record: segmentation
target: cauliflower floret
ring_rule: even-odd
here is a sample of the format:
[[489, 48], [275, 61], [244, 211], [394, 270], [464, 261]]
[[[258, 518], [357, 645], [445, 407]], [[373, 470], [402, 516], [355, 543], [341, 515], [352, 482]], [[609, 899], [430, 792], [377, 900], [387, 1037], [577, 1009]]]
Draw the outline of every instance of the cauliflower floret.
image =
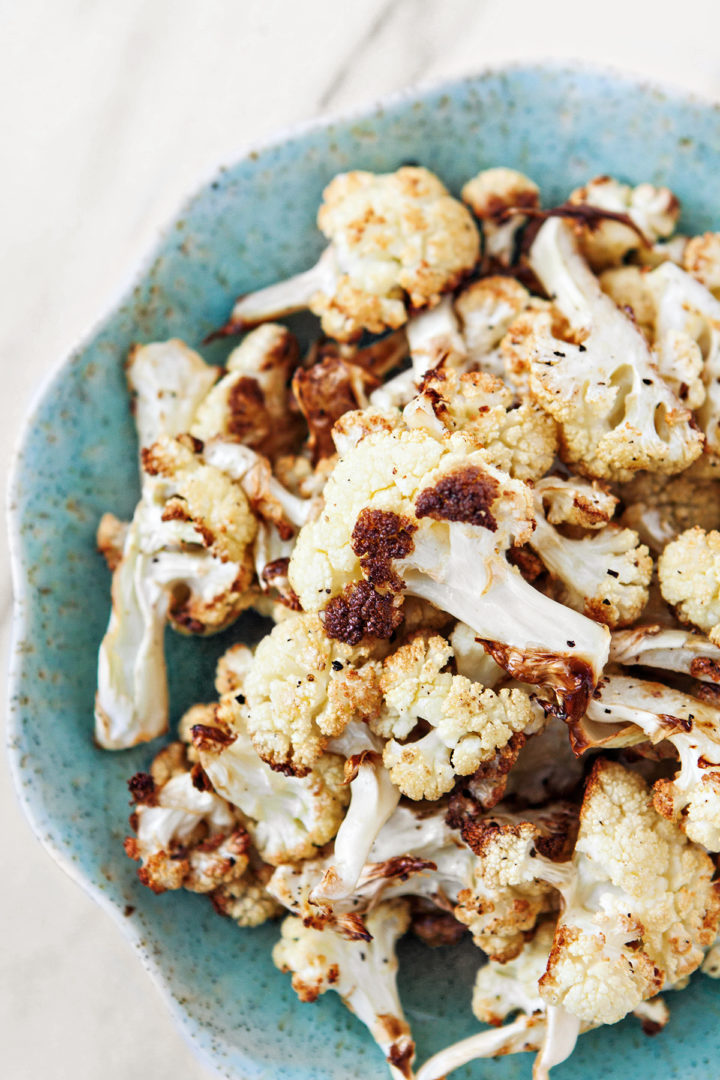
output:
[[557, 217], [544, 223], [530, 249], [530, 264], [570, 326], [563, 338], [552, 311], [541, 309], [520, 316], [502, 344], [510, 363], [512, 377], [528, 384], [530, 394], [560, 424], [562, 457], [586, 475], [627, 481], [642, 467], [668, 474], [683, 471], [702, 453], [704, 438], [692, 423], [692, 416], [660, 376], [645, 338], [631, 320], [603, 293], [597, 281], [578, 252], [569, 227]]
[[225, 374], [199, 405], [189, 432], [203, 442], [219, 437], [233, 439], [272, 456], [290, 447], [299, 437], [298, 421], [289, 410], [289, 381], [299, 359], [298, 342], [286, 328], [277, 324], [267, 324], [252, 331], [227, 358]]
[[[230, 622], [247, 603], [244, 593], [249, 582], [248, 565], [223, 564], [203, 548], [203, 538], [191, 525], [163, 519], [165, 484], [141, 470], [142, 496], [131, 523], [126, 526], [106, 514], [99, 525], [98, 544], [113, 572], [111, 617], [98, 656], [98, 686], [95, 711], [95, 733], [98, 743], [106, 749], [123, 749], [157, 737], [167, 729], [168, 703], [163, 639], [166, 620], [177, 621], [178, 615], [189, 629], [220, 628]], [[127, 364], [128, 385], [134, 400], [134, 411], [140, 446], [145, 449], [159, 439], [176, 437], [188, 429], [198, 405], [217, 376], [217, 369], [209, 367], [180, 341], [172, 341], [133, 348]]]
[[645, 781], [616, 763], [601, 760], [594, 765], [586, 788], [571, 875], [562, 889], [565, 901], [546, 972], [539, 981], [540, 993], [547, 1003], [559, 1005], [586, 1022], [614, 1023], [665, 985], [672, 985], [696, 969], [703, 960], [703, 948], [712, 942], [720, 915], [717, 886], [712, 884], [714, 867], [709, 857], [655, 811]]
[[660, 374], [679, 399], [689, 408], [697, 411], [703, 428], [710, 436], [713, 430], [706, 422], [717, 410], [719, 397], [714, 385], [720, 369], [720, 304], [704, 287], [675, 264], [665, 263], [651, 272], [637, 267], [625, 267], [606, 272], [601, 279], [602, 288], [625, 310], [631, 308], [650, 345]]
[[[679, 203], [675, 195], [667, 188], [644, 183], [632, 187], [608, 176], [599, 176], [570, 193], [568, 202], [573, 205], [589, 205], [615, 213], [626, 214], [649, 242], [667, 238], [673, 233], [680, 211]], [[632, 252], [641, 247], [642, 241], [636, 230], [618, 221], [606, 220], [582, 231], [581, 242], [583, 253], [595, 271], [618, 265]]]
[[688, 373], [682, 375], [689, 387], [686, 400], [689, 406], [695, 409], [698, 423], [707, 438], [706, 450], [716, 466], [720, 451], [720, 302], [699, 282], [675, 265], [666, 263], [647, 276], [648, 287], [653, 291], [657, 308], [656, 329], [663, 365], [667, 354], [672, 352], [676, 342], [694, 365], [702, 385], [700, 394], [695, 393]]
[[498, 265], [508, 267], [515, 262], [518, 235], [528, 219], [520, 212], [507, 217], [507, 212], [514, 209], [536, 209], [540, 206], [539, 188], [530, 178], [515, 170], [503, 166], [483, 170], [465, 184], [462, 190], [462, 197], [482, 223], [484, 263], [488, 266]]
[[409, 905], [401, 900], [392, 900], [380, 904], [368, 917], [368, 926], [372, 936], [370, 941], [349, 941], [328, 930], [320, 930], [304, 926], [299, 918], [291, 915], [284, 920], [281, 930], [282, 937], [273, 950], [273, 961], [280, 970], [293, 973], [292, 986], [301, 1001], [312, 1002], [329, 989], [335, 990], [349, 1010], [367, 1026], [388, 1062], [391, 1075], [399, 1080], [409, 1080], [415, 1049], [409, 1027], [405, 1019], [396, 986], [397, 962], [395, 947], [397, 940], [407, 931], [410, 921]]
[[202, 537], [203, 545], [221, 560], [241, 564], [247, 558], [247, 549], [255, 536], [256, 522], [243, 491], [218, 469], [200, 462], [192, 450], [177, 440], [163, 439], [143, 449], [143, 470], [150, 476], [163, 478], [166, 482], [166, 498], [162, 520], [187, 522]]
[[400, 608], [403, 592], [422, 598], [471, 626], [488, 645], [495, 659], [525, 681], [549, 684], [572, 712], [582, 711], [582, 700], [606, 662], [607, 630], [553, 602], [524, 582], [503, 556], [512, 539], [521, 544], [531, 536], [534, 520], [531, 489], [489, 464], [484, 451], [469, 451], [464, 444], [441, 443], [421, 431], [395, 431], [367, 436], [339, 460], [325, 488], [325, 511], [301, 530], [290, 562], [289, 577], [305, 611], [321, 610], [326, 634], [354, 645], [366, 634], [388, 638], [402, 619]]
[[542, 493], [536, 492], [536, 528], [528, 542], [538, 554], [551, 574], [561, 583], [561, 598], [566, 604], [592, 618], [611, 627], [629, 625], [638, 618], [647, 604], [653, 563], [647, 548], [639, 543], [638, 535], [634, 531], [610, 524], [581, 539], [570, 539], [560, 534], [545, 518], [542, 507]]
[[[421, 630], [384, 661], [380, 683], [383, 696], [383, 708], [378, 717], [370, 720], [371, 729], [388, 740], [383, 751], [383, 760], [392, 781], [411, 799], [436, 799], [453, 788], [457, 775], [468, 775], [508, 742], [513, 734], [538, 725], [538, 718], [528, 695], [519, 690], [501, 690], [498, 694], [462, 676], [443, 671], [452, 657], [452, 649], [444, 637]], [[413, 740], [413, 733], [422, 720], [431, 730], [419, 739]]]
[[502, 378], [505, 374], [504, 358], [498, 347], [513, 321], [531, 302], [531, 295], [524, 286], [512, 277], [491, 275], [467, 285], [455, 298], [454, 305], [467, 355], [469, 365]]
[[258, 876], [249, 869], [240, 880], [221, 885], [209, 895], [216, 912], [230, 918], [240, 927], [255, 927], [282, 914], [282, 908], [268, 892]]
[[665, 740], [674, 746], [680, 760], [680, 769], [674, 777], [657, 780], [653, 789], [653, 801], [657, 811], [678, 824], [692, 840], [714, 851], [720, 850], [720, 710], [714, 704], [657, 683], [620, 676], [606, 676], [588, 707], [586, 718], [578, 726], [575, 737], [578, 748], [582, 749], [602, 743], [608, 747], [634, 745], [648, 738], [654, 745]]
[[[463, 806], [455, 805], [451, 821], [475, 855], [471, 885], [459, 891], [455, 917], [469, 927], [475, 942], [490, 957], [504, 963], [517, 956], [541, 915], [558, 909], [559, 898], [552, 884], [556, 859], [568, 859], [577, 827], [577, 808], [569, 804], [551, 804], [540, 810], [527, 809], [515, 814], [498, 805], [489, 813], [479, 813], [471, 801], [466, 800]], [[550, 881], [540, 880], [548, 874]]]
[[[498, 346], [515, 318], [532, 302], [529, 292], [513, 278], [502, 276], [489, 276], [473, 282], [454, 297], [447, 296], [432, 310], [413, 316], [408, 322], [406, 329], [412, 365], [413, 381], [419, 383], [425, 374], [440, 364], [460, 370], [479, 369], [501, 377], [504, 373], [504, 361]], [[372, 404], [404, 404], [412, 398], [413, 382], [408, 382], [411, 372], [398, 376], [394, 388], [405, 397], [397, 395], [388, 403], [386, 389], [375, 391], [371, 397]]]
[[683, 269], [689, 273], [716, 297], [720, 300], [720, 233], [708, 232], [690, 239], [684, 249], [682, 260]]
[[231, 695], [226, 695], [218, 706], [207, 706], [206, 722], [193, 724], [191, 735], [201, 766], [215, 790], [241, 811], [254, 844], [264, 861], [272, 865], [309, 858], [337, 834], [350, 795], [344, 781], [342, 758], [326, 753], [304, 777], [287, 776], [273, 770], [257, 756], [247, 731], [246, 713]]
[[224, 332], [231, 333], [280, 315], [307, 308], [320, 317], [324, 332], [339, 341], [353, 341], [365, 330], [376, 333], [405, 324], [409, 310], [435, 306], [444, 292], [452, 291], [473, 269], [479, 256], [479, 236], [471, 215], [462, 204], [450, 196], [440, 179], [423, 167], [403, 167], [392, 173], [379, 175], [359, 170], [339, 175], [326, 187], [318, 216], [318, 227], [331, 242], [316, 266], [297, 277], [239, 299]]
[[692, 469], [678, 476], [669, 478], [655, 473], [640, 472], [627, 484], [620, 486], [618, 490], [625, 507], [621, 522], [638, 532], [640, 539], [657, 555], [681, 533], [697, 525], [707, 531], [720, 528], [720, 487], [715, 480], [696, 478]]
[[175, 743], [163, 749], [151, 768], [151, 773], [138, 773], [128, 782], [136, 807], [130, 822], [137, 836], [125, 839], [125, 853], [142, 864], [137, 874], [143, 883], [157, 893], [183, 887], [191, 891], [204, 893], [211, 892], [221, 885], [230, 885], [242, 878], [247, 868], [250, 839], [233, 808], [222, 798], [209, 789], [202, 774], [190, 769], [182, 744]]
[[256, 750], [273, 768], [299, 776], [305, 775], [325, 751], [331, 738], [341, 735], [351, 721], [366, 721], [378, 716], [381, 702], [377, 664], [371, 659], [372, 648], [366, 645], [350, 646], [327, 637], [319, 618], [313, 614], [297, 614], [279, 624], [259, 642], [245, 685], [248, 713], [248, 728]]
[[544, 475], [552, 465], [558, 449], [556, 422], [536, 404], [527, 402], [515, 407], [513, 394], [500, 378], [481, 372], [459, 373], [451, 367], [440, 365], [426, 374], [421, 383], [419, 393], [404, 410], [403, 415], [409, 430], [421, 430], [440, 438], [457, 433], [466, 440], [470, 448], [484, 448], [491, 463], [519, 480], [534, 480]]
[[[337, 831], [334, 859], [317, 891], [318, 898], [340, 897], [352, 889], [376, 834], [397, 804], [399, 795], [382, 763], [382, 741], [374, 737], [365, 722], [380, 711], [379, 667], [367, 647], [352, 648], [326, 638], [316, 615], [298, 615], [287, 618], [259, 643], [253, 661], [235, 675], [233, 689], [222, 701], [222, 715], [233, 731], [252, 738], [256, 751], [275, 773], [282, 773], [290, 780], [330, 771], [333, 775], [344, 762], [342, 804], [350, 804]], [[235, 751], [228, 749], [227, 764], [241, 748], [239, 743]], [[257, 815], [238, 803], [247, 814]]]
[[698, 526], [687, 530], [666, 546], [658, 562], [658, 570], [662, 594], [667, 602], [675, 605], [678, 616], [684, 622], [690, 622], [706, 632], [713, 643], [720, 644], [720, 532], [714, 530], [707, 532]]

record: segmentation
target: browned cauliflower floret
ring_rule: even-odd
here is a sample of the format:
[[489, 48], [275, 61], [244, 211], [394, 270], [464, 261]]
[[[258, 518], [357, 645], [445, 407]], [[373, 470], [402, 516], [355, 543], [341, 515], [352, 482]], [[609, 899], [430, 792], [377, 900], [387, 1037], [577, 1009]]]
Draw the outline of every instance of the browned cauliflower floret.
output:
[[471, 626], [501, 664], [526, 681], [548, 684], [574, 713], [605, 662], [608, 637], [605, 628], [552, 601], [526, 583], [504, 558], [511, 542], [525, 543], [535, 527], [531, 488], [490, 464], [486, 450], [471, 450], [457, 435], [441, 441], [421, 431], [396, 430], [368, 435], [342, 455], [325, 487], [325, 507], [319, 517], [302, 528], [290, 562], [289, 577], [305, 611], [320, 611], [326, 634], [353, 645], [367, 635], [389, 639], [402, 619], [401, 603], [405, 594], [419, 597]]
[[704, 630], [715, 644], [720, 644], [720, 532], [714, 530], [706, 533], [699, 525], [687, 530], [666, 546], [658, 562], [658, 570], [662, 594], [667, 602], [674, 605], [681, 620], [695, 625]]
[[381, 702], [377, 664], [372, 660], [373, 648], [365, 645], [351, 646], [327, 637], [316, 614], [298, 614], [277, 625], [258, 645], [253, 664], [245, 681], [248, 728], [256, 750], [272, 767], [300, 777], [307, 773], [322, 755], [331, 739], [341, 735], [351, 721], [371, 720], [377, 716]]
[[182, 743], [174, 743], [160, 752], [148, 773], [138, 773], [128, 783], [136, 808], [130, 820], [137, 836], [126, 838], [125, 845], [126, 854], [142, 864], [138, 872], [141, 881], [155, 892], [184, 888], [196, 892], [210, 892], [222, 885], [228, 885], [242, 878], [247, 868], [250, 838], [234, 808], [211, 790], [202, 773], [191, 770]]
[[178, 440], [164, 439], [143, 450], [143, 468], [148, 475], [161, 477], [167, 481], [167, 497], [162, 515], [163, 520], [187, 522], [200, 534], [204, 546], [221, 560], [241, 564], [246, 560], [248, 548], [254, 538], [257, 525], [243, 490], [218, 469], [202, 463], [191, 449]]
[[205, 706], [204, 722], [192, 724], [191, 733], [194, 749], [204, 772], [216, 790], [241, 812], [254, 844], [263, 860], [272, 865], [310, 858], [316, 850], [334, 837], [341, 825], [350, 794], [345, 783], [342, 757], [326, 753], [304, 777], [287, 776], [270, 768], [255, 752], [247, 730], [247, 710], [238, 703], [245, 694], [230, 692], [223, 697], [220, 704]]
[[395, 951], [397, 940], [407, 931], [410, 921], [410, 910], [407, 901], [396, 899], [381, 903], [368, 917], [369, 940], [347, 940], [331, 930], [320, 930], [304, 924], [301, 919], [291, 915], [284, 920], [281, 930], [282, 936], [273, 951], [273, 961], [280, 970], [292, 973], [292, 986], [302, 1002], [311, 1002], [331, 988], [338, 993], [346, 1007], [366, 1025], [385, 1056], [392, 1077], [396, 1080], [410, 1080], [415, 1048], [397, 991], [396, 980], [398, 963]]
[[570, 804], [556, 803], [539, 810], [526, 810], [513, 814], [499, 805], [490, 813], [475, 816], [473, 812], [462, 814], [456, 809], [452, 823], [460, 829], [462, 837], [475, 854], [472, 885], [459, 892], [455, 916], [469, 927], [476, 944], [495, 960], [506, 962], [518, 956], [541, 914], [558, 910], [560, 899], [551, 883], [534, 878], [529, 868], [537, 856], [551, 871], [555, 860], [568, 859], [571, 854], [577, 827], [577, 809]]
[[285, 327], [275, 324], [267, 324], [252, 331], [228, 357], [224, 376], [209, 392], [197, 409], [190, 433], [203, 442], [216, 437], [231, 438], [271, 456], [287, 449], [298, 439], [300, 432], [297, 416], [289, 411], [289, 381], [300, 357], [297, 341]]
[[588, 205], [619, 214], [626, 214], [637, 229], [616, 220], [605, 220], [591, 228], [582, 229], [580, 247], [595, 271], [619, 265], [627, 255], [643, 245], [642, 235], [648, 243], [669, 237], [673, 233], [680, 211], [679, 203], [675, 195], [667, 188], [644, 183], [632, 187], [608, 176], [599, 176], [571, 193], [568, 202], [575, 205]]
[[535, 492], [547, 521], [553, 525], [563, 524], [579, 526], [588, 529], [601, 529], [612, 520], [619, 500], [608, 491], [606, 486], [596, 480], [591, 482], [578, 477], [549, 476], [537, 481], [535, 485]]
[[[702, 686], [694, 696], [655, 682], [618, 675], [606, 676], [588, 707], [586, 716], [574, 731], [575, 745], [583, 750], [596, 745], [633, 746], [649, 740], [651, 752], [663, 754], [666, 743], [673, 746], [679, 758], [679, 770], [671, 778], [663, 774], [653, 785], [653, 802], [657, 811], [682, 828], [689, 838], [712, 851], [720, 851], [720, 710], [715, 686]], [[700, 654], [695, 636], [678, 631], [664, 631], [659, 640], [686, 639], [678, 648], [657, 651], [648, 650], [646, 662], [681, 672], [685, 671], [709, 684], [716, 683], [720, 673], [710, 642]]]
[[409, 310], [435, 306], [445, 292], [451, 291], [473, 270], [479, 256], [479, 236], [471, 215], [461, 203], [454, 199], [436, 176], [422, 167], [403, 167], [388, 175], [357, 171], [338, 175], [326, 188], [318, 215], [318, 226], [331, 243], [316, 266], [302, 275], [239, 299], [225, 331], [230, 332], [307, 307], [321, 317], [323, 331], [339, 341], [353, 341], [365, 330], [376, 333], [405, 324]]
[[[457, 775], [472, 774], [482, 762], [492, 758], [498, 749], [506, 745], [514, 734], [541, 726], [544, 719], [542, 710], [536, 711], [528, 695], [518, 689], [495, 691], [445, 670], [454, 653], [445, 638], [427, 631], [419, 631], [384, 661], [380, 681], [384, 704], [379, 716], [370, 721], [371, 729], [388, 740], [383, 751], [383, 760], [393, 782], [409, 798], [434, 800], [453, 788]], [[429, 725], [430, 730], [419, 738], [413, 738], [418, 725]]]
[[459, 373], [451, 367], [440, 365], [427, 373], [420, 384], [419, 393], [404, 410], [404, 419], [410, 429], [422, 430], [439, 438], [455, 433], [461, 435], [472, 448], [483, 448], [493, 464], [520, 480], [538, 479], [546, 473], [554, 461], [558, 446], [556, 422], [536, 404], [528, 402], [515, 406], [513, 393], [501, 379], [484, 372]]

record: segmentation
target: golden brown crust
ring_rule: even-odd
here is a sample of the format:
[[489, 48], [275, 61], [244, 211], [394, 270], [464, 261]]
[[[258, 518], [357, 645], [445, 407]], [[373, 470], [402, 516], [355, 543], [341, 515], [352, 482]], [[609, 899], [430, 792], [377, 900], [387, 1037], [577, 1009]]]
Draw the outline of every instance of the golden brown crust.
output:
[[392, 560], [405, 558], [412, 552], [414, 545], [412, 537], [417, 528], [408, 518], [389, 511], [374, 510], [365, 508], [359, 514], [352, 532], [351, 545], [360, 562], [364, 575], [373, 586], [379, 587], [388, 586], [397, 591], [403, 588], [402, 581], [392, 568]]
[[465, 466], [443, 476], [435, 485], [420, 492], [414, 505], [417, 518], [428, 517], [438, 520], [462, 522], [483, 527], [493, 532], [497, 531], [497, 522], [493, 512], [494, 504], [501, 494], [500, 485], [496, 479], [475, 466]]
[[402, 613], [399, 602], [400, 598], [390, 594], [385, 595], [378, 593], [369, 581], [360, 581], [346, 587], [342, 594], [330, 600], [323, 610], [321, 617], [325, 631], [329, 637], [351, 645], [356, 645], [366, 636], [384, 639], [390, 639], [402, 620]]

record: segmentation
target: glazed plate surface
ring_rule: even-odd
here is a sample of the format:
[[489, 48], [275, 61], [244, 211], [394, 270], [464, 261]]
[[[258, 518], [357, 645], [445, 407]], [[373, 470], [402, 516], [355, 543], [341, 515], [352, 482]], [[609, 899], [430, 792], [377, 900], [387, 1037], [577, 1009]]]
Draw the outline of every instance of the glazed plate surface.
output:
[[[106, 509], [130, 518], [138, 495], [135, 435], [124, 384], [123, 362], [131, 344], [180, 336], [212, 362], [221, 362], [232, 343], [199, 346], [208, 332], [224, 322], [237, 295], [311, 266], [324, 244], [313, 223], [323, 187], [335, 173], [357, 167], [383, 172], [414, 161], [436, 171], [454, 192], [480, 168], [502, 164], [525, 171], [541, 185], [544, 204], [560, 201], [574, 187], [600, 173], [670, 185], [683, 202], [682, 229], [696, 232], [720, 226], [720, 109], [608, 72], [538, 64], [508, 68], [394, 99], [363, 114], [315, 126], [273, 141], [222, 170], [183, 206], [128, 294], [56, 373], [28, 419], [11, 486], [11, 520], [16, 606], [12, 669], [10, 747], [19, 793], [35, 831], [54, 858], [110, 912], [160, 986], [187, 1038], [219, 1075], [237, 1080], [355, 1080], [388, 1076], [382, 1058], [365, 1030], [330, 992], [312, 1006], [297, 1003], [289, 978], [274, 969], [269, 952], [278, 935], [277, 923], [246, 931], [217, 916], [206, 899], [185, 893], [152, 894], [138, 883], [135, 866], [122, 851], [129, 810], [126, 778], [147, 766], [158, 744], [118, 754], [97, 750], [91, 738], [97, 650], [109, 615], [109, 575], [93, 544], [97, 520]], [[657, 1080], [705, 1080], [716, 1073], [720, 1052], [720, 996], [716, 982], [697, 974], [688, 990], [667, 996], [673, 1018], [667, 1030], [651, 1040], [633, 1020], [583, 1036], [572, 1059], [553, 1073], [557, 1080], [621, 1080], [650, 1075]], [[418, 1045], [418, 1061], [477, 1029], [469, 1008], [477, 955], [472, 946], [430, 951], [409, 938], [400, 947], [400, 993]], [[248, 615], [223, 635], [202, 641], [167, 634], [173, 723], [193, 702], [212, 699], [214, 661], [234, 640], [256, 640], [263, 622]], [[531, 1076], [532, 1054], [461, 1068], [453, 1077], [517, 1080]], [[311, 321], [293, 321], [302, 337]]]

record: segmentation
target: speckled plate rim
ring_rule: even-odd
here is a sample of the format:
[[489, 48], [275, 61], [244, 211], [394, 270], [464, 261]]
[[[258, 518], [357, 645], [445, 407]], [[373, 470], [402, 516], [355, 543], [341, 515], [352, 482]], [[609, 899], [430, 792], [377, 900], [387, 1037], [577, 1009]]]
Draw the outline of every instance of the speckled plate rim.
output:
[[56, 864], [110, 916], [161, 994], [185, 1042], [204, 1066], [219, 1075], [225, 1075], [209, 1053], [195, 1038], [191, 1020], [173, 992], [160, 963], [156, 961], [144, 941], [140, 928], [125, 916], [119, 905], [73, 864], [52, 838], [49, 818], [42, 812], [41, 801], [34, 798], [32, 787], [23, 784], [24, 771], [16, 744], [19, 733], [19, 710], [15, 704], [20, 686], [19, 644], [24, 636], [30, 599], [19, 522], [21, 465], [24, 451], [43, 401], [64, 374], [73, 357], [89, 345], [151, 267], [156, 251], [191, 201], [222, 171], [258, 153], [274, 149], [338, 123], [372, 120], [388, 109], [423, 98], [435, 92], [450, 92], [464, 85], [514, 72], [567, 75], [589, 75], [617, 80], [634, 90], [650, 91], [668, 99], [720, 112], [720, 101], [667, 81], [660, 81], [631, 70], [573, 60], [550, 58], [530, 62], [519, 60], [484, 67], [463, 76], [422, 81], [358, 107], [325, 114], [321, 117], [284, 126], [271, 136], [243, 144], [235, 155], [224, 155], [211, 167], [198, 172], [185, 198], [164, 225], [158, 227], [145, 252], [113, 290], [102, 315], [87, 330], [73, 350], [51, 369], [34, 392], [12, 452], [6, 502], [13, 601], [8, 663], [8, 695], [6, 743], [12, 782], [24, 815], [38, 841]]

